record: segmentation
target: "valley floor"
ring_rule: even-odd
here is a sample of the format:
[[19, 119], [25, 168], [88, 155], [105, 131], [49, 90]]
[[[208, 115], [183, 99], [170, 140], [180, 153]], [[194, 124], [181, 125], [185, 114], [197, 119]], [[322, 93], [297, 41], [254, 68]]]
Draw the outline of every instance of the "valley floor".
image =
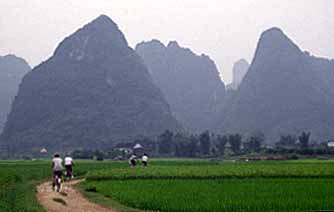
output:
[[148, 167], [142, 167], [130, 168], [126, 161], [76, 161], [75, 172], [76, 176], [86, 178], [84, 182], [76, 180], [64, 183], [63, 192], [59, 193], [52, 191], [50, 180], [50, 160], [30, 161], [0, 161], [0, 211], [6, 211], [21, 212], [25, 211], [44, 212], [71, 212], [93, 211], [102, 212], [132, 212], [155, 211], [177, 212], [238, 211], [248, 212], [289, 211], [332, 211], [334, 207], [334, 160], [316, 160], [262, 161], [255, 162], [207, 160], [156, 159], [151, 161]]

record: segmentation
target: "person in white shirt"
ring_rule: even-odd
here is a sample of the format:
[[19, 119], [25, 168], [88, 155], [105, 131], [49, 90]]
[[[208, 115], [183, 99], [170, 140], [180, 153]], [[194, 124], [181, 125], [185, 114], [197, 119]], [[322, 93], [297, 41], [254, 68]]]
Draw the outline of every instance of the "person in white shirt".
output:
[[142, 157], [142, 163], [144, 167], [147, 167], [148, 163], [148, 157], [146, 153], [144, 153]]
[[129, 159], [129, 163], [132, 168], [134, 168], [135, 167], [137, 162], [136, 158], [137, 158], [136, 154], [132, 154], [130, 158]]
[[64, 160], [65, 160], [66, 176], [67, 178], [72, 179], [74, 178], [73, 172], [73, 168], [74, 164], [72, 157], [68, 154], [67, 154]]
[[59, 157], [61, 156], [57, 153], [55, 153], [54, 158], [52, 160], [52, 164], [53, 180], [53, 188], [55, 188], [56, 184], [55, 179], [56, 181], [56, 178], [61, 180], [62, 177], [63, 165], [62, 166], [63, 160]]

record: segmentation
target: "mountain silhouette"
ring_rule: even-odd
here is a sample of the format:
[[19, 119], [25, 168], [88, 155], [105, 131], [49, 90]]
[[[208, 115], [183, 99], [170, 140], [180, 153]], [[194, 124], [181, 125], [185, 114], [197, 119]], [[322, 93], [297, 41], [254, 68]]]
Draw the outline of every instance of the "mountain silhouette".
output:
[[142, 42], [136, 46], [137, 53], [141, 56], [148, 67], [154, 81], [162, 91], [171, 107], [172, 111], [175, 116], [183, 125], [188, 130], [197, 132], [212, 128], [212, 121], [221, 107], [224, 101], [225, 91], [225, 87], [219, 76], [219, 73], [215, 64], [207, 55], [197, 55], [189, 49], [181, 47], [176, 41], [172, 41], [166, 46], [156, 39], [149, 42]]
[[242, 80], [246, 74], [248, 70], [250, 65], [249, 64], [245, 59], [241, 59], [234, 63], [233, 68], [233, 79], [232, 83], [226, 86], [228, 88], [226, 89], [230, 89], [237, 90], [238, 89], [240, 84]]
[[331, 115], [334, 111], [333, 87], [334, 79], [334, 61], [313, 57], [308, 53], [303, 51], [289, 38], [278, 28], [273, 28], [266, 31], [261, 35], [253, 61], [247, 73], [233, 99], [229, 103], [225, 110], [219, 129], [225, 132], [239, 132], [243, 133], [262, 132], [267, 136], [269, 142], [276, 142], [278, 137], [285, 134], [296, 134], [302, 131], [309, 131], [313, 133], [313, 138], [324, 139], [328, 139], [333, 138], [334, 134], [331, 129], [334, 123], [334, 119]]
[[11, 105], [14, 99], [17, 94], [19, 87], [19, 85], [23, 77], [31, 68], [25, 60], [14, 55], [8, 55], [4, 56], [0, 56], [0, 132], [1, 132], [6, 120], [7, 115], [10, 111]]
[[168, 129], [173, 131], [180, 129], [180, 125], [172, 115], [169, 106], [160, 90], [153, 82], [146, 67], [134, 50], [130, 48], [123, 34], [115, 23], [109, 17], [102, 15], [63, 40], [56, 49], [52, 57], [35, 68], [25, 76], [0, 140], [8, 145], [8, 150], [13, 154], [32, 152], [37, 152], [44, 147], [50, 150], [58, 151], [71, 150], [78, 148], [100, 149], [109, 147], [115, 143], [133, 139], [139, 135], [149, 136], [156, 135]]

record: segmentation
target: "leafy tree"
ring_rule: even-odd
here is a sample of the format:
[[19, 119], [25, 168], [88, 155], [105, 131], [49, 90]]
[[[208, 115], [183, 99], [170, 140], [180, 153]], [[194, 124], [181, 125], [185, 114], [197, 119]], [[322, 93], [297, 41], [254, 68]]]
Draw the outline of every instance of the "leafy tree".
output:
[[256, 133], [252, 135], [247, 139], [249, 140], [245, 143], [245, 147], [247, 151], [252, 152], [259, 152], [264, 141], [264, 134], [262, 133]]
[[162, 154], [171, 154], [173, 151], [173, 139], [174, 135], [171, 131], [167, 130], [165, 132], [158, 137], [158, 145], [159, 153]]
[[109, 151], [108, 151], [104, 153], [104, 157], [110, 159], [117, 159], [115, 158], [119, 159], [128, 157], [127, 156], [127, 153], [124, 151], [117, 149]]
[[94, 155], [93, 152], [93, 151], [85, 149], [76, 149], [78, 150], [74, 150], [71, 155], [72, 155], [73, 158], [82, 159], [92, 159]]
[[302, 133], [298, 138], [302, 148], [306, 148], [308, 147], [311, 133], [309, 132], [302, 132]]
[[192, 142], [188, 141], [180, 143], [177, 143], [175, 146], [175, 156], [180, 157], [196, 157], [197, 153], [196, 155], [197, 149], [197, 145]]
[[277, 147], [284, 148], [294, 148], [296, 145], [297, 140], [296, 136], [290, 135], [282, 135], [281, 134], [280, 139], [276, 144]]
[[104, 151], [103, 153], [101, 150], [96, 150], [94, 153], [94, 159], [95, 157], [97, 161], [103, 161], [105, 157]]
[[183, 157], [184, 155], [183, 148], [184, 150], [183, 143], [175, 143], [175, 153], [174, 153], [176, 157]]
[[181, 133], [177, 133], [174, 137], [175, 154], [175, 156], [180, 157], [187, 157], [187, 144], [188, 140], [187, 136]]
[[209, 155], [210, 153], [210, 145], [211, 147], [210, 136], [209, 131], [204, 131], [206, 132], [201, 133], [199, 138], [200, 146], [200, 151], [202, 155]]
[[197, 149], [198, 151], [198, 138], [196, 136], [192, 135], [191, 135], [189, 140], [188, 149], [190, 158], [191, 157], [196, 157], [196, 156], [198, 152]]
[[229, 138], [229, 142], [231, 146], [232, 151], [236, 154], [239, 154], [240, 152], [242, 140], [242, 136], [239, 134], [232, 134], [227, 138]]
[[229, 140], [228, 136], [224, 135], [225, 136], [218, 135], [217, 138], [217, 146], [219, 153], [219, 154], [224, 155], [225, 147], [226, 144]]

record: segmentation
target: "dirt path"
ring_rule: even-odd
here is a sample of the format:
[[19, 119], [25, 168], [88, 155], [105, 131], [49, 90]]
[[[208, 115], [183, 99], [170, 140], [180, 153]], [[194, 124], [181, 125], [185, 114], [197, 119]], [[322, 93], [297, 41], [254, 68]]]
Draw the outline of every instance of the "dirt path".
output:
[[82, 194], [74, 189], [73, 186], [81, 182], [80, 180], [75, 180], [63, 184], [62, 192], [59, 193], [52, 190], [51, 182], [47, 182], [42, 184], [37, 187], [38, 192], [37, 193], [37, 197], [41, 205], [49, 212], [114, 212], [94, 203], [90, 202], [85, 198], [84, 198]]

